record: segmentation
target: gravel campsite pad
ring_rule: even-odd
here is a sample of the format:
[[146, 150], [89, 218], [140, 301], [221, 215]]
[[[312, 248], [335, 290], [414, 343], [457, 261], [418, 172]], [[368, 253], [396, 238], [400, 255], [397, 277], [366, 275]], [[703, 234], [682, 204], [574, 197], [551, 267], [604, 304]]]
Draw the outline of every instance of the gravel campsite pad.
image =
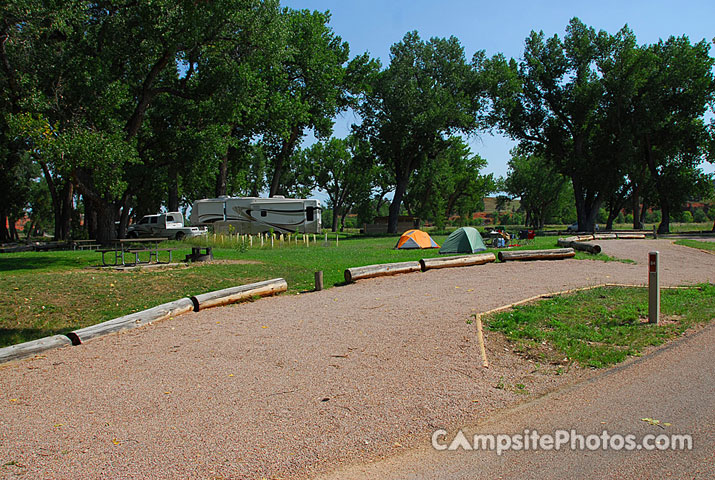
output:
[[[599, 241], [607, 255], [636, 260], [637, 264], [578, 260], [519, 262], [439, 270], [368, 280], [315, 293], [288, 295], [189, 314], [126, 333], [104, 337], [79, 347], [61, 348], [38, 358], [0, 366], [0, 476], [23, 474], [27, 478], [286, 478], [306, 476], [343, 463], [388, 455], [428, 441], [431, 431], [477, 420], [489, 414], [590, 374], [587, 370], [572, 369], [563, 376], [537, 369], [533, 363], [513, 353], [497, 333], [488, 333], [486, 339], [490, 368], [482, 369], [474, 325], [468, 323], [470, 315], [539, 294], [603, 283], [645, 283], [647, 252], [659, 249], [663, 286], [715, 281], [715, 256], [663, 240]], [[521, 389], [495, 388], [496, 384], [525, 386]]]

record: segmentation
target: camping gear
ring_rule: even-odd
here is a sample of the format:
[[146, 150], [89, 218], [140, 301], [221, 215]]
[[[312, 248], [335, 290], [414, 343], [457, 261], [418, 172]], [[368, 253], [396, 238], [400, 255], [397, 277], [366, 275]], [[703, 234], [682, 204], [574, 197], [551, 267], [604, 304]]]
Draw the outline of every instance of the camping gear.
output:
[[411, 229], [402, 234], [396, 245], [395, 249], [420, 249], [437, 248], [441, 247], [425, 232], [417, 229]]
[[463, 253], [475, 253], [486, 250], [486, 247], [480, 234], [474, 227], [461, 227], [450, 234], [443, 244], [443, 245], [439, 252], [440, 254]]

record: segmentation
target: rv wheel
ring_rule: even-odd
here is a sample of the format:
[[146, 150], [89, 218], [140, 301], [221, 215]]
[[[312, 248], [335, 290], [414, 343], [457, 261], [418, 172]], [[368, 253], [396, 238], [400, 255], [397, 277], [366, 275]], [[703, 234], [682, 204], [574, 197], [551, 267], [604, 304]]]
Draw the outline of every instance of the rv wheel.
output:
[[175, 237], [176, 241], [182, 241], [184, 239], [185, 235], [183, 232], [178, 232]]

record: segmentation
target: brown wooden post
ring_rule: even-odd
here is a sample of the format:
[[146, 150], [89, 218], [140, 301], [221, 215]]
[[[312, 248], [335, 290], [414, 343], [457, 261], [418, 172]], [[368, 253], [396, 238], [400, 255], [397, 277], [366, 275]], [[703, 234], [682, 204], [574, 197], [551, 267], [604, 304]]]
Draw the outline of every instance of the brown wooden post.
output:
[[315, 291], [321, 291], [323, 288], [323, 271], [318, 271], [314, 273], [315, 281]]

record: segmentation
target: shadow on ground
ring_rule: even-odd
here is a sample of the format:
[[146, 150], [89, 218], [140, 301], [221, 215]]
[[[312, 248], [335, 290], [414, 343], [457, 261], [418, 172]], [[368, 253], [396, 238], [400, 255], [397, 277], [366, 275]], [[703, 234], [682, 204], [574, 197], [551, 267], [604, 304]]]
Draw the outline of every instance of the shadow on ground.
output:
[[26, 328], [0, 328], [0, 348], [9, 346], [25, 342], [55, 335], [68, 333], [72, 329], [48, 329]]
[[29, 270], [37, 270], [42, 269], [51, 270], [56, 268], [81, 267], [88, 263], [77, 258], [53, 256], [36, 256], [6, 257], [0, 256], [0, 272], [7, 272]]

